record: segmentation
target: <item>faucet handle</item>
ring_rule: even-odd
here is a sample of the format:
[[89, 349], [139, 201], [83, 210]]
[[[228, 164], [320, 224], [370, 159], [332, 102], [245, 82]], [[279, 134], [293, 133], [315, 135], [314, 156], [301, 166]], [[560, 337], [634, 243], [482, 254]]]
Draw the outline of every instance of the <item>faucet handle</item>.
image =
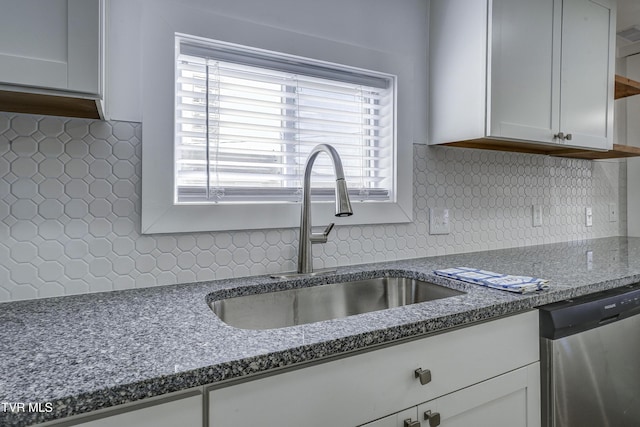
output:
[[334, 223], [330, 223], [325, 229], [322, 233], [311, 233], [311, 238], [310, 236], [311, 243], [326, 243], [328, 239], [328, 236], [332, 230], [335, 224]]
[[335, 225], [335, 223], [330, 223], [325, 229], [322, 234], [325, 236], [328, 236], [334, 227]]

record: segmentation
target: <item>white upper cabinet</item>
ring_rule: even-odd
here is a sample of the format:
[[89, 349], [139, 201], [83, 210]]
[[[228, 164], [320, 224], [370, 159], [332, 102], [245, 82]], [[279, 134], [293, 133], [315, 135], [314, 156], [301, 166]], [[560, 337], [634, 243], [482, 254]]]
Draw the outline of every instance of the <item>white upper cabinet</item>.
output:
[[613, 140], [613, 120], [615, 73], [615, 6], [611, 0], [564, 0], [562, 15], [562, 44], [560, 114], [560, 131], [573, 136], [573, 143], [584, 147], [601, 148], [611, 148]]
[[[38, 95], [91, 99], [101, 99], [103, 91], [103, 40], [104, 22], [103, 1], [97, 0], [0, 0], [0, 84], [0, 88], [3, 92], [0, 102], [17, 104], [31, 102], [52, 103], [51, 98], [33, 98]], [[30, 93], [30, 97], [16, 98], [18, 93]]]
[[95, 94], [100, 93], [100, 21], [101, 9], [99, 0], [2, 0], [0, 4], [1, 9], [0, 22], [0, 81], [5, 84], [12, 84]]
[[489, 33], [491, 42], [489, 50], [489, 77], [487, 81], [488, 90], [489, 124], [488, 136], [546, 142], [553, 142], [555, 134], [559, 133], [559, 114], [560, 50], [559, 45], [554, 44], [554, 36], [560, 29], [559, 21], [554, 19], [554, 0], [495, 0], [488, 5], [491, 15]]
[[430, 144], [439, 144], [473, 140], [488, 144], [511, 140], [526, 147], [526, 143], [542, 145], [610, 150], [613, 142], [613, 113], [615, 5], [606, 0], [484, 0], [432, 0], [430, 18]]

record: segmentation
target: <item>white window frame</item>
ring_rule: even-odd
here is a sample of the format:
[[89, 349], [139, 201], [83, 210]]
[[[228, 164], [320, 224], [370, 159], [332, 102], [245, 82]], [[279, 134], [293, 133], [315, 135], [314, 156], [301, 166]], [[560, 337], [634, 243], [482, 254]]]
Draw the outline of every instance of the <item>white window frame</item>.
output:
[[[173, 10], [164, 8], [160, 17], [151, 7], [146, 7], [143, 13], [142, 32], [142, 109], [143, 113], [141, 230], [142, 234], [284, 228], [299, 226], [300, 205], [295, 203], [223, 204], [186, 205], [174, 203], [173, 169], [174, 165], [174, 143], [175, 34], [181, 33], [295, 55], [314, 58], [319, 61], [344, 64], [356, 68], [369, 69], [398, 76], [395, 125], [397, 130], [395, 203], [359, 203], [354, 206], [354, 216], [335, 219], [332, 202], [312, 202], [312, 212], [316, 221], [321, 224], [333, 221], [339, 225], [354, 224], [402, 223], [412, 221], [412, 202], [413, 150], [411, 114], [413, 99], [411, 91], [414, 63], [406, 56], [377, 51], [300, 34], [208, 13], [194, 15], [176, 5]], [[289, 41], [293, 39], [297, 40], [293, 46]]]
[[[363, 203], [395, 203], [395, 142], [394, 117], [396, 81], [395, 76], [274, 52], [176, 33], [176, 73], [186, 72], [188, 76], [195, 70], [201, 75], [208, 73], [207, 83], [203, 80], [196, 84], [189, 78], [181, 82], [178, 76], [176, 86], [175, 193], [176, 203], [206, 204], [217, 203], [263, 203], [271, 200], [275, 203], [301, 203], [302, 176], [306, 152], [321, 142], [332, 144], [341, 156], [352, 204]], [[245, 70], [262, 70], [254, 78], [276, 79], [279, 84], [270, 83], [270, 89], [287, 96], [288, 110], [278, 107], [263, 111], [279, 116], [269, 120], [269, 138], [282, 138], [277, 142], [270, 141], [267, 149], [290, 152], [281, 166], [270, 153], [264, 155], [264, 160], [259, 158], [261, 173], [264, 168], [274, 167], [271, 184], [262, 188], [257, 182], [246, 187], [230, 183], [222, 171], [221, 193], [213, 189], [218, 175], [207, 171], [216, 170], [218, 165], [211, 151], [218, 147], [218, 129], [232, 134], [221, 138], [219, 147], [224, 156], [226, 141], [238, 141], [237, 128], [224, 129], [226, 122], [221, 124], [214, 118], [207, 119], [207, 109], [199, 103], [193, 103], [193, 97], [200, 99], [205, 95], [200, 92], [219, 69], [222, 75], [245, 76]], [[357, 136], [345, 133], [339, 134], [341, 138], [348, 138], [348, 146], [343, 146], [340, 139], [336, 142], [327, 141], [331, 136], [318, 139], [321, 133], [311, 119], [307, 124], [308, 113], [305, 109], [305, 91], [318, 84], [335, 95], [348, 96], [351, 102], [361, 102], [357, 117], [347, 116], [333, 122], [337, 134], [347, 125], [351, 132], [358, 128]], [[330, 176], [324, 176], [323, 191], [314, 187], [314, 200], [334, 201], [334, 179], [328, 157], [324, 161], [324, 174], [330, 169]], [[328, 108], [334, 108], [334, 115], [343, 110], [353, 112], [353, 104], [329, 101]], [[298, 139], [297, 128], [308, 125], [312, 127], [312, 141], [306, 140], [303, 132]], [[213, 100], [206, 96], [209, 105], [217, 99], [217, 90], [230, 91], [222, 82], [220, 88], [213, 84]], [[246, 116], [230, 114], [221, 119], [232, 123], [239, 118], [243, 122]], [[243, 151], [255, 146], [250, 137], [244, 136]], [[376, 120], [377, 135], [370, 134], [371, 129], [365, 120]], [[273, 127], [286, 126], [288, 138], [284, 139]], [[379, 152], [374, 163], [361, 158], [372, 152]], [[245, 179], [250, 179], [255, 170], [247, 164]], [[380, 102], [377, 114], [369, 92]], [[208, 140], [206, 145], [193, 144], [192, 139], [195, 134], [198, 141]], [[282, 97], [268, 98], [278, 104], [284, 102]], [[322, 158], [316, 164], [315, 172], [322, 168]], [[181, 162], [187, 165], [180, 180]], [[286, 164], [287, 182], [281, 179]], [[191, 159], [194, 152], [206, 158]], [[245, 103], [240, 102], [229, 108], [240, 108]], [[183, 181], [191, 181], [192, 185], [180, 186]], [[238, 96], [257, 96], [241, 92]], [[207, 128], [214, 132], [210, 135], [206, 132]], [[356, 148], [351, 145], [358, 142], [360, 146]], [[287, 116], [284, 125], [282, 114]], [[180, 157], [188, 151], [188, 157]], [[246, 113], [253, 114], [251, 107]], [[180, 133], [187, 128], [188, 134]], [[253, 133], [261, 128], [252, 128]], [[381, 168], [379, 173], [372, 168]], [[258, 149], [264, 150], [262, 143]]]

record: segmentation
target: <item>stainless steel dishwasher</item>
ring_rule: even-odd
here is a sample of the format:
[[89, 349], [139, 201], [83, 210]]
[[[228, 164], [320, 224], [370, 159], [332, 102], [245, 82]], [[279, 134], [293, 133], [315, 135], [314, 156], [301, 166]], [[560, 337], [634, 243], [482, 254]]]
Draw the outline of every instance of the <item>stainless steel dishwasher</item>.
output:
[[543, 427], [640, 427], [640, 315], [640, 283], [548, 305], [540, 309], [542, 388], [542, 417]]

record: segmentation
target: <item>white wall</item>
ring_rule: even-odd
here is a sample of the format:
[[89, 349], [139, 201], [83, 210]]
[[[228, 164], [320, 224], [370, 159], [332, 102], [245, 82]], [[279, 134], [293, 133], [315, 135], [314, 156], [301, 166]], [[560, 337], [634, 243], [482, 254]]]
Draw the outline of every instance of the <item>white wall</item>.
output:
[[[627, 144], [627, 100], [616, 100], [614, 103], [614, 144]], [[626, 58], [616, 58], [616, 74], [618, 75], [627, 76], [627, 62]]]
[[[158, 17], [175, 6], [199, 16], [208, 15], [217, 26], [215, 30], [220, 40], [306, 56], [317, 47], [311, 44], [317, 39], [349, 45], [410, 59], [413, 65], [412, 134], [415, 142], [426, 143], [427, 89], [428, 0], [404, 0], [400, 1], [378, 0], [326, 0], [320, 1], [302, 0], [218, 0], [214, 2], [203, 0], [109, 0], [109, 12], [107, 108], [111, 120], [142, 122], [141, 99], [141, 64], [142, 38], [141, 29], [142, 15], [151, 8]], [[272, 27], [274, 34], [291, 33], [289, 37], [273, 40], [262, 38], [252, 38], [251, 32], [241, 30], [258, 26], [264, 30]]]
[[[173, 179], [165, 172], [173, 167], [173, 159], [174, 33], [182, 33], [397, 75], [395, 131], [396, 135], [396, 202], [377, 206], [366, 204], [359, 206], [357, 215], [337, 220], [343, 224], [399, 223], [411, 221], [411, 163], [413, 143], [426, 143], [427, 91], [427, 43], [428, 2], [419, 0], [396, 2], [385, 0], [352, 0], [346, 3], [333, 0], [325, 2], [279, 0], [266, 2], [251, 0], [215, 3], [201, 1], [139, 0], [134, 3], [113, 1], [109, 13], [111, 23], [108, 54], [107, 114], [113, 120], [143, 121], [143, 153], [142, 224], [145, 233], [160, 233], [249, 228], [298, 226], [299, 213], [295, 206], [277, 204], [263, 205], [264, 215], [258, 216], [240, 206], [186, 206], [173, 204]], [[330, 205], [314, 204], [313, 209], [315, 217], [330, 216]], [[136, 62], [141, 54], [142, 62]]]
[[[627, 202], [628, 228], [628, 236], [640, 236], [640, 158], [631, 158], [627, 160], [628, 164]], [[640, 95], [623, 99], [626, 105], [626, 132], [627, 144], [640, 147]], [[629, 78], [640, 81], [640, 54], [626, 57], [626, 64], [625, 75]]]
[[[636, 95], [624, 99], [626, 106], [626, 120], [627, 128], [626, 130], [627, 144], [633, 146], [640, 147], [640, 96]], [[640, 81], [640, 54], [627, 57], [626, 60], [625, 76], [631, 79]]]

